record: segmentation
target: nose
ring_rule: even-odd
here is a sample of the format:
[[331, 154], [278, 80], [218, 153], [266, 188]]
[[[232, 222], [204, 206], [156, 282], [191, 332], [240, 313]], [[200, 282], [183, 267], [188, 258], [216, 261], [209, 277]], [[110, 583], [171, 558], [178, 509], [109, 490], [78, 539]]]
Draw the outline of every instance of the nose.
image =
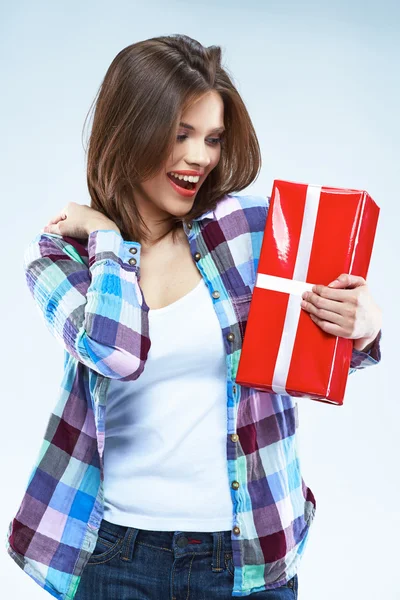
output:
[[185, 162], [190, 166], [195, 165], [201, 167], [205, 169], [208, 167], [212, 160], [207, 148], [201, 143], [196, 144], [194, 142], [186, 154], [185, 158]]

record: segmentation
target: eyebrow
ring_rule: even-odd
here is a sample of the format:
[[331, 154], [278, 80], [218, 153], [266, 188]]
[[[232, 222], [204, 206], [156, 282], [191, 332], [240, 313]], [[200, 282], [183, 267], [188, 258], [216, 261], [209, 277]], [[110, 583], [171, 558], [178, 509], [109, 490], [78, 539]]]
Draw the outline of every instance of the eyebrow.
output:
[[[180, 122], [179, 125], [181, 127], [194, 131], [195, 129], [193, 126], [184, 122]], [[225, 127], [221, 126], [223, 127], [218, 127], [211, 130], [211, 133], [225, 131]]]

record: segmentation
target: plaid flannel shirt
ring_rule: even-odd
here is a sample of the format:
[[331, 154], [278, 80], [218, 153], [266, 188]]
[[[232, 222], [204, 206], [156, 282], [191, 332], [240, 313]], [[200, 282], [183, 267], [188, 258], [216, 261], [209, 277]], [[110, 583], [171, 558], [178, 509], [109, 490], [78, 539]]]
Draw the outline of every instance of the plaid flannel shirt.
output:
[[[95, 547], [100, 523], [103, 517], [103, 449], [107, 383], [113, 378], [127, 381], [136, 379], [143, 371], [150, 346], [148, 309], [139, 284], [141, 244], [125, 240], [113, 230], [95, 230], [84, 244], [73, 238], [52, 234], [39, 234], [31, 241], [24, 254], [24, 268], [29, 289], [47, 326], [64, 348], [64, 373], [56, 406], [50, 416], [44, 438], [19, 509], [9, 526], [6, 543], [8, 553], [24, 571], [55, 598], [72, 600], [78, 588], [83, 569]], [[227, 371], [227, 464], [232, 502], [232, 544], [234, 568], [233, 596], [242, 596], [283, 585], [295, 575], [306, 544], [316, 505], [314, 495], [302, 478], [296, 440], [298, 422], [296, 401], [292, 396], [271, 394], [238, 385], [235, 380], [269, 205], [269, 197], [228, 195], [221, 199], [214, 211], [208, 211], [184, 228], [194, 260], [207, 285], [220, 325], [226, 351]], [[353, 350], [350, 373], [380, 361], [380, 333], [369, 353]]]

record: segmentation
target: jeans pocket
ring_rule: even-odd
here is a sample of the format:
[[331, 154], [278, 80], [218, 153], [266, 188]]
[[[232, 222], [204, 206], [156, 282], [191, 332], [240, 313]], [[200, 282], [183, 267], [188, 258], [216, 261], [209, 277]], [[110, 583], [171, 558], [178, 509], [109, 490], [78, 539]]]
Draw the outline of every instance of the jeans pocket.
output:
[[96, 564], [103, 563], [112, 559], [119, 553], [122, 545], [123, 538], [120, 536], [102, 527], [100, 527], [96, 544], [92, 554], [88, 560], [88, 564]]

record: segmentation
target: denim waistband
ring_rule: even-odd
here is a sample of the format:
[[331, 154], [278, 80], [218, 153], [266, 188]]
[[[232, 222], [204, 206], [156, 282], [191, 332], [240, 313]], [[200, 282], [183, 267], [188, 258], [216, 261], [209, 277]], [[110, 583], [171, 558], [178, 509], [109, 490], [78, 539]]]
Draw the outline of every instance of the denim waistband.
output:
[[224, 553], [232, 553], [231, 534], [231, 530], [210, 532], [174, 531], [161, 531], [147, 530], [126, 526], [116, 524], [103, 519], [100, 525], [100, 530], [105, 530], [123, 539], [122, 548], [122, 552], [126, 560], [132, 560], [134, 546], [136, 542], [140, 542], [163, 549], [173, 551], [175, 558], [188, 553], [213, 553], [213, 564], [217, 566], [223, 564], [224, 557]]

